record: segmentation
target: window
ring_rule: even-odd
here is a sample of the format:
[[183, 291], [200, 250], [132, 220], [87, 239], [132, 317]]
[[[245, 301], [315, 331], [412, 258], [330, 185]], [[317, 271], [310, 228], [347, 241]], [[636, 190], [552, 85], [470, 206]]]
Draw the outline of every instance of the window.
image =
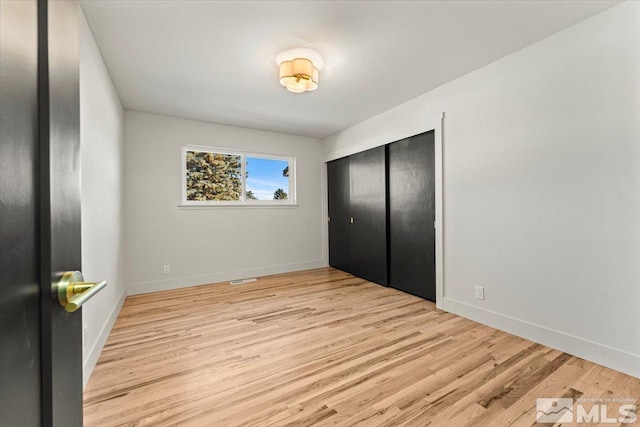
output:
[[182, 146], [182, 204], [192, 206], [283, 205], [295, 205], [295, 158], [273, 155], [247, 153], [215, 148], [192, 146]]

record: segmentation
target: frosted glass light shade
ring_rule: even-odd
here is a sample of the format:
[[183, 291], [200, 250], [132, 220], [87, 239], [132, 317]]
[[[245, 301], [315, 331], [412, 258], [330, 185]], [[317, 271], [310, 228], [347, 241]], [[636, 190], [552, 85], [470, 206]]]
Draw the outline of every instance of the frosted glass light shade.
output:
[[279, 79], [281, 84], [287, 88], [290, 92], [297, 93], [302, 93], [306, 91], [312, 91], [318, 89], [318, 70], [309, 59], [303, 58], [297, 58], [280, 63]]

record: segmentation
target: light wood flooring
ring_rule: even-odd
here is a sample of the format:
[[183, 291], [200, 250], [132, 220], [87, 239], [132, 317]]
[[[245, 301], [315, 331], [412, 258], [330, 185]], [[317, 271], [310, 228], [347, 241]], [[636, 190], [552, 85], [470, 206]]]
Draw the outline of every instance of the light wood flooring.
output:
[[[431, 302], [354, 277], [334, 269], [328, 268], [261, 278], [256, 282], [234, 286], [224, 283], [128, 297], [84, 393], [85, 425], [98, 427], [143, 425], [166, 426], [309, 426], [314, 425], [371, 426], [530, 426], [535, 423], [536, 397], [640, 397], [640, 380], [561, 352], [436, 309]], [[609, 404], [610, 411], [617, 416], [617, 405]]]

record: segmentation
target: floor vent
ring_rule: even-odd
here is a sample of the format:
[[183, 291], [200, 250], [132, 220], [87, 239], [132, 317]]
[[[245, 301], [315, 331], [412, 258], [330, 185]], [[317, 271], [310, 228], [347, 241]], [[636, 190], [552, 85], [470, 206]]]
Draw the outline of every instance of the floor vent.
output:
[[246, 283], [258, 281], [257, 280], [256, 278], [248, 278], [246, 279], [242, 279], [234, 280], [230, 281], [230, 284], [233, 285], [237, 285]]

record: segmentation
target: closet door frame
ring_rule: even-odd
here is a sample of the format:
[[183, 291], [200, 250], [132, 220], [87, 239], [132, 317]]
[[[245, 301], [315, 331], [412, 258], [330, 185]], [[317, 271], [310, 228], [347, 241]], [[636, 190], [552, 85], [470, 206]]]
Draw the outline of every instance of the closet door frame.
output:
[[[324, 174], [326, 178], [326, 162], [398, 141], [416, 135], [434, 130], [435, 170], [435, 216], [436, 220], [434, 226], [436, 230], [435, 234], [436, 240], [436, 307], [445, 311], [444, 302], [444, 291], [445, 287], [444, 276], [444, 219], [443, 214], [444, 210], [443, 189], [443, 124], [446, 113], [442, 112], [422, 120], [411, 122], [382, 134], [369, 137], [359, 141], [355, 144], [325, 153], [324, 158]], [[328, 229], [324, 221], [325, 227], [323, 235], [324, 241], [328, 242]], [[323, 200], [323, 211], [327, 212], [326, 191]], [[325, 242], [325, 258], [328, 263], [328, 246]]]

